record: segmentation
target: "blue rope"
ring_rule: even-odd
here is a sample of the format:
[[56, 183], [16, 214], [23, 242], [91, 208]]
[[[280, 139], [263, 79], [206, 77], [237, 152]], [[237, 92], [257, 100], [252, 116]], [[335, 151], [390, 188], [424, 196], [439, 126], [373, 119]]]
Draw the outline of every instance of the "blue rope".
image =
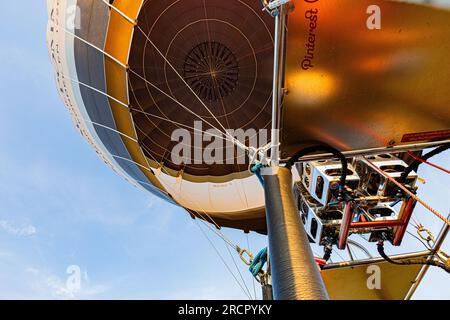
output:
[[263, 177], [261, 173], [261, 168], [262, 170], [263, 164], [261, 162], [257, 162], [251, 169], [251, 171], [255, 174], [262, 185], [263, 187], [264, 185], [264, 181]]
[[263, 249], [262, 249], [255, 257], [251, 263], [249, 269], [253, 276], [256, 277], [262, 269], [266, 263], [267, 262], [267, 258], [268, 252], [267, 247]]

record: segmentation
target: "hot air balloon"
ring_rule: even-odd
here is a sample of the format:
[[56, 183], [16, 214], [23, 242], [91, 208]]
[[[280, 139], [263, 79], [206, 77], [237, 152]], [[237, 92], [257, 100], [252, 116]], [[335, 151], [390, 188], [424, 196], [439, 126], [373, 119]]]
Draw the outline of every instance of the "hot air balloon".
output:
[[[304, 239], [322, 244], [330, 237], [330, 245], [345, 248], [349, 234], [362, 232], [378, 239], [382, 230], [395, 245], [400, 245], [404, 229], [417, 201], [408, 193], [414, 189], [417, 177], [413, 170], [401, 180], [401, 173], [415, 161], [407, 153], [447, 144], [450, 137], [450, 59], [450, 12], [438, 8], [381, 0], [305, 0], [301, 1], [213, 0], [173, 0], [155, 1], [133, 0], [48, 0], [48, 22], [47, 41], [60, 95], [72, 116], [75, 125], [105, 163], [133, 184], [167, 201], [185, 208], [191, 216], [213, 223], [217, 228], [226, 227], [269, 234], [274, 273], [281, 274], [293, 261], [277, 267], [277, 252], [284, 246], [309, 257], [308, 243], [297, 244], [291, 239]], [[256, 167], [280, 167], [294, 173], [294, 182], [266, 172], [265, 180]], [[336, 283], [323, 276], [305, 260], [304, 264], [318, 283], [326, 279], [327, 288], [337, 287]], [[269, 215], [270, 210], [293, 212], [285, 221], [288, 226], [277, 226], [283, 219]], [[387, 205], [388, 201], [404, 202], [404, 208], [397, 214]], [[382, 175], [398, 173], [399, 187], [406, 189], [399, 197], [391, 176]], [[300, 230], [294, 238], [273, 239], [293, 228]], [[289, 194], [267, 191], [284, 183]], [[182, 149], [182, 163], [174, 160], [173, 149]], [[205, 151], [217, 161], [204, 161]], [[255, 147], [250, 133], [258, 134]], [[290, 298], [279, 293], [284, 290], [280, 284], [278, 298]], [[278, 275], [274, 282], [288, 281]], [[325, 298], [324, 291], [312, 298]], [[183, 133], [189, 140], [179, 140]], [[261, 132], [266, 132], [265, 144]], [[208, 150], [214, 142], [214, 151]]]
[[[221, 224], [238, 228], [263, 230], [265, 225], [263, 191], [257, 179], [247, 171], [248, 165], [175, 165], [171, 159], [171, 150], [176, 144], [170, 137], [176, 128], [187, 128], [194, 135], [194, 121], [204, 119], [203, 131], [222, 125], [228, 128], [270, 128], [272, 73], [273, 19], [262, 11], [258, 1], [234, 1], [226, 4], [221, 1], [209, 1], [205, 7], [203, 1], [187, 1], [159, 2], [127, 1], [114, 4], [116, 10], [103, 1], [50, 1], [48, 42], [62, 96], [70, 110], [80, 131], [96, 149], [103, 159], [129, 180], [166, 200], [177, 203], [193, 212], [205, 211]], [[209, 76], [209, 63], [213, 65], [218, 76], [215, 80]], [[136, 26], [131, 20], [138, 19]]]

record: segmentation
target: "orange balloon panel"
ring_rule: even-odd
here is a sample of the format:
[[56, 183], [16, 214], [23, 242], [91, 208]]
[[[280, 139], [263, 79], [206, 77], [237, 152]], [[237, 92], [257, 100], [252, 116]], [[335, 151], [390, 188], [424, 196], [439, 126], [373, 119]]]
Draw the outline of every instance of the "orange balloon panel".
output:
[[297, 0], [288, 18], [288, 26], [285, 86], [288, 92], [284, 98], [282, 156], [287, 157], [308, 140], [324, 141], [343, 150], [356, 150], [435, 140], [444, 140], [450, 137], [450, 60], [448, 56], [450, 49], [450, 12], [426, 6], [387, 1], [345, 0], [323, 0], [313, 1]]

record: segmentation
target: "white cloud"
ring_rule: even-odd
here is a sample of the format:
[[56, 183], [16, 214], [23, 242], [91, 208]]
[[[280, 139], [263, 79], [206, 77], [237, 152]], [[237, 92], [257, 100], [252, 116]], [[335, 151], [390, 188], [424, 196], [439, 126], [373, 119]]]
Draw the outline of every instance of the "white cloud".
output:
[[10, 222], [6, 220], [0, 220], [0, 228], [7, 232], [8, 233], [17, 236], [27, 237], [34, 236], [37, 232], [36, 228], [32, 225], [29, 225], [21, 227], [17, 227], [15, 226]]

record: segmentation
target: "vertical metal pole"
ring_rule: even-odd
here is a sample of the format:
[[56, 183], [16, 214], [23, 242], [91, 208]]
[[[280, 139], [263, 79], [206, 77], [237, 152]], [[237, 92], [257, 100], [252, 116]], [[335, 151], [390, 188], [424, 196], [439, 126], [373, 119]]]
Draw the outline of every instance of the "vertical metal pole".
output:
[[[416, 291], [421, 282], [429, 269], [430, 265], [426, 265], [424, 266], [423, 266], [419, 273], [417, 277], [404, 300], [410, 300]], [[436, 240], [435, 244], [432, 249], [433, 255], [438, 251], [439, 251], [443, 244], [450, 230], [450, 226], [448, 224], [444, 224]], [[447, 217], [447, 219], [450, 219], [450, 213]]]
[[[266, 301], [273, 300], [273, 290], [270, 279], [270, 275], [266, 273], [261, 279], [262, 297], [263, 300]], [[270, 269], [269, 265], [268, 268], [269, 269]]]
[[273, 290], [271, 285], [263, 285], [262, 288], [262, 300], [266, 301], [270, 301], [273, 300]]
[[328, 300], [328, 295], [310, 246], [309, 241], [295, 204], [292, 188], [292, 174], [289, 169], [282, 167], [263, 168], [266, 208], [266, 217], [268, 230], [269, 248], [274, 299], [279, 300]]
[[282, 69], [285, 26], [285, 22], [286, 16], [284, 10], [284, 6], [280, 6], [278, 14], [275, 16], [274, 45], [274, 54], [273, 77], [272, 113], [272, 122], [271, 139], [272, 143], [271, 154], [271, 166], [278, 166], [280, 157], [279, 150], [280, 136], [279, 138], [280, 120], [281, 89], [281, 82], [282, 82], [280, 69]]

